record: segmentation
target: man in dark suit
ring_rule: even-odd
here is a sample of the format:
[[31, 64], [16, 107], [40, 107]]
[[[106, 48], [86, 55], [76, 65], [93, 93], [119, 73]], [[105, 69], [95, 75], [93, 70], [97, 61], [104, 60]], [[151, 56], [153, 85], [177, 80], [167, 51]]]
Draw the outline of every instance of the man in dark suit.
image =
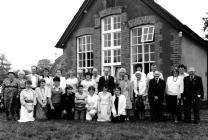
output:
[[160, 73], [159, 71], [155, 71], [154, 76], [154, 78], [149, 81], [149, 86], [148, 95], [150, 107], [150, 112], [151, 120], [154, 121], [161, 121], [162, 119], [162, 105], [164, 97], [165, 87], [165, 82], [164, 80], [159, 78], [160, 77]]
[[184, 121], [190, 123], [191, 121], [191, 110], [193, 105], [194, 115], [194, 123], [198, 123], [199, 119], [200, 121], [199, 111], [200, 99], [203, 99], [204, 92], [203, 89], [202, 80], [200, 76], [195, 75], [195, 69], [194, 67], [190, 67], [188, 70], [189, 76], [185, 77], [184, 80], [184, 94], [183, 92], [184, 100]]
[[109, 70], [110, 69], [106, 68], [104, 70], [104, 76], [100, 77], [98, 84], [98, 92], [104, 91], [103, 90], [103, 88], [105, 84], [107, 85], [109, 93], [110, 92], [113, 96], [113, 90], [115, 86], [114, 79], [113, 77], [109, 75]]

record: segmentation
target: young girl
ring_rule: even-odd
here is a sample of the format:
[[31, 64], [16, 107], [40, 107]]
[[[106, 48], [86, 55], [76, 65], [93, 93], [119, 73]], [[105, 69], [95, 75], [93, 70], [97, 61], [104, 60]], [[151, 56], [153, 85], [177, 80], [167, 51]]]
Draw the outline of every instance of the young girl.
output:
[[85, 110], [86, 100], [85, 102], [86, 98], [86, 96], [87, 95], [83, 94], [83, 86], [81, 85], [78, 86], [78, 91], [75, 95], [75, 104], [74, 119], [77, 120], [84, 120], [85, 118]]
[[35, 92], [36, 92], [37, 103], [36, 108], [36, 119], [41, 120], [46, 120], [47, 118], [47, 98], [49, 98], [50, 94], [48, 90], [49, 89], [45, 87], [45, 83], [46, 83], [44, 79], [42, 79], [38, 82], [40, 83], [40, 87], [36, 88]]
[[67, 86], [65, 90], [65, 94], [62, 95], [61, 105], [62, 107], [62, 118], [72, 120], [74, 118], [74, 114], [75, 98], [75, 93], [73, 91], [73, 87], [71, 86]]
[[86, 116], [86, 120], [93, 120], [97, 112], [98, 99], [98, 95], [95, 94], [95, 87], [91, 86], [88, 88], [89, 95], [87, 96], [86, 103], [86, 110], [87, 108]]
[[26, 122], [33, 121], [35, 120], [33, 116], [34, 108], [34, 107], [36, 104], [36, 96], [34, 91], [31, 87], [32, 83], [29, 79], [27, 82], [26, 80], [26, 89], [23, 90], [20, 94], [21, 109], [20, 112], [20, 120], [19, 118], [18, 122]]
[[102, 92], [99, 92], [98, 107], [98, 117], [97, 121], [105, 122], [106, 121], [110, 121], [111, 111], [111, 100], [112, 96], [110, 92], [107, 92], [108, 90], [107, 84], [106, 86], [105, 84]]
[[126, 114], [127, 112], [126, 116], [126, 120], [129, 120], [129, 113], [132, 108], [133, 94], [131, 94], [131, 83], [129, 79], [129, 76], [126, 72], [124, 75], [124, 80], [121, 81], [119, 86], [121, 87], [121, 92], [126, 98]]

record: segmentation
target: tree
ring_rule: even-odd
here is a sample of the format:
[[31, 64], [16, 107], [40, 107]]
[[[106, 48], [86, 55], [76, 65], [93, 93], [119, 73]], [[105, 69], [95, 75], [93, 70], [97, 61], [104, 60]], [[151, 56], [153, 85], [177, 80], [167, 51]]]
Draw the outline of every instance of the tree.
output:
[[[204, 21], [203, 31], [205, 32], [205, 38], [208, 39], [208, 16], [203, 18], [202, 18]], [[206, 14], [208, 15], [208, 13]]]
[[49, 70], [49, 72], [51, 68], [53, 64], [52, 64], [50, 60], [46, 59], [42, 59], [40, 60], [39, 60], [37, 65], [38, 69], [38, 73], [41, 74], [44, 68], [48, 68]]
[[10, 69], [11, 64], [6, 58], [4, 54], [0, 54], [0, 85], [4, 79], [5, 77], [6, 79], [7, 73]]

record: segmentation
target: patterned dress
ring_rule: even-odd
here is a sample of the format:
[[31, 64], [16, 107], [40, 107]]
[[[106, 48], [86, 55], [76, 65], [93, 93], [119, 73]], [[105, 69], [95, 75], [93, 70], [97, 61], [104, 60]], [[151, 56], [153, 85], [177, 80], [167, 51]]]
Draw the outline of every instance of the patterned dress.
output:
[[128, 81], [123, 80], [120, 82], [121, 92], [126, 98], [126, 109], [132, 109], [132, 105], [131, 98], [133, 99], [133, 96], [131, 94], [131, 83], [128, 79]]
[[98, 104], [98, 117], [97, 121], [105, 122], [106, 121], [110, 121], [111, 111], [111, 100], [112, 96], [110, 92], [101, 92], [99, 93]]
[[[50, 95], [48, 92], [47, 88], [43, 87], [45, 88], [42, 88], [38, 87], [37, 89], [36, 87], [35, 93], [36, 91], [37, 104], [36, 108], [36, 112], [35, 116], [36, 114], [36, 119], [40, 120], [44, 120], [47, 119], [47, 110], [46, 106], [47, 102], [47, 99]], [[42, 107], [40, 103], [41, 102], [44, 106], [45, 104], [45, 107]]]
[[17, 116], [18, 108], [18, 96], [20, 89], [19, 85], [19, 81], [18, 80], [14, 78], [15, 79], [11, 80], [8, 78], [4, 80], [2, 86], [2, 91], [4, 99], [5, 111], [6, 111], [7, 119], [12, 119], [12, 117], [17, 117], [16, 114]]

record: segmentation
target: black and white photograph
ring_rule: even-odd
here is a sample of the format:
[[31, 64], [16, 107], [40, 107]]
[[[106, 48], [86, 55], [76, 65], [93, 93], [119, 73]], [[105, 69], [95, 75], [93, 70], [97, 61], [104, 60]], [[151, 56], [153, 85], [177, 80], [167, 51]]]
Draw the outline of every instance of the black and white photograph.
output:
[[207, 90], [208, 18], [208, 0], [202, 0], [73, 0], [0, 0], [0, 123], [0, 140], [123, 140], [208, 140], [208, 95]]

